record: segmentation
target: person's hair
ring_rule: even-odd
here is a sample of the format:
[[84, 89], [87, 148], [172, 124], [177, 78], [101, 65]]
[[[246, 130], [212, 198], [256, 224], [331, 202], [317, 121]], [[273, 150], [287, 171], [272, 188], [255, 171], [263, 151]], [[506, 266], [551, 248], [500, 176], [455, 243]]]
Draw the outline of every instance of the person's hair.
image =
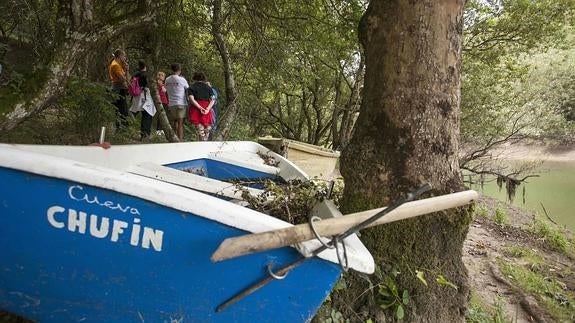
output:
[[160, 77], [165, 78], [165, 73], [161, 71], [158, 71], [156, 75], [156, 78], [159, 79]]
[[121, 49], [116, 49], [113, 54], [115, 58], [119, 58], [122, 54], [125, 54], [125, 51]]
[[146, 68], [146, 64], [144, 60], [139, 60], [138, 63], [138, 70], [144, 70]]
[[205, 81], [207, 80], [205, 74], [202, 72], [195, 72], [193, 75], [192, 80], [197, 81]]
[[175, 63], [171, 64], [171, 69], [174, 73], [175, 72], [181, 71], [181, 65], [178, 63]]

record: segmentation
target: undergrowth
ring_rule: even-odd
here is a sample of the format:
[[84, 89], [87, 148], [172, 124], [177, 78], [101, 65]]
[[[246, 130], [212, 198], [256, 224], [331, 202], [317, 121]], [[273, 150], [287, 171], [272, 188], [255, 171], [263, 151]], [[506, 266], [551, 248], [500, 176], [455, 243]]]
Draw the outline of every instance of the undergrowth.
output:
[[[280, 183], [270, 180], [265, 180], [255, 183], [237, 182], [236, 189], [242, 193], [242, 198], [249, 204], [248, 207], [263, 213], [265, 213], [293, 224], [309, 223], [309, 215], [316, 202], [326, 199], [332, 199], [337, 207], [343, 191], [343, 182], [339, 181], [333, 182], [315, 179], [316, 180], [292, 180], [285, 183]], [[253, 196], [245, 187], [246, 184], [253, 185], [263, 185], [262, 193]]]

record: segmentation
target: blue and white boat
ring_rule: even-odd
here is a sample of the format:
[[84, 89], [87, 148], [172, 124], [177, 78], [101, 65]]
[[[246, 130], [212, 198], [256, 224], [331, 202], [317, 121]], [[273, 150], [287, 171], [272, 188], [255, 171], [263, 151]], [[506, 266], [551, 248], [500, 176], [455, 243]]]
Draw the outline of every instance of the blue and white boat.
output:
[[[308, 178], [296, 165], [253, 142], [208, 142], [113, 146], [109, 149], [85, 146], [0, 145], [0, 309], [40, 322], [309, 322], [342, 273], [335, 249], [326, 250], [290, 271], [285, 279], [275, 280], [222, 311], [215, 311], [218, 306], [270, 274], [267, 268], [276, 268], [310, 254], [322, 244], [317, 240], [215, 263], [209, 257], [225, 238], [289, 227], [289, 223], [242, 206], [241, 195], [229, 180], [240, 179], [279, 178], [286, 180]], [[348, 263], [351, 269], [370, 274], [374, 269], [373, 259], [356, 236], [345, 238]], [[272, 157], [276, 163], [269, 163], [263, 155]], [[247, 188], [257, 195], [258, 188]]]

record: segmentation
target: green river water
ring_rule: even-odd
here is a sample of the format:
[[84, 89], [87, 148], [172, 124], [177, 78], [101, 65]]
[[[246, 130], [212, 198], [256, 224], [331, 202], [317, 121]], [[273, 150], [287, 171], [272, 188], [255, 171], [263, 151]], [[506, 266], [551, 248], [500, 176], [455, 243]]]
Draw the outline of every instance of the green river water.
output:
[[[575, 201], [575, 162], [547, 161], [536, 169], [540, 177], [529, 178], [526, 184], [523, 184], [517, 188], [513, 205], [525, 209], [533, 211], [542, 216], [545, 217], [541, 203], [543, 204], [549, 216], [559, 224], [575, 232], [575, 213], [574, 209]], [[507, 198], [504, 188], [500, 191], [495, 181], [484, 184], [483, 189], [478, 186], [472, 188], [487, 195], [501, 200], [506, 202]], [[525, 204], [523, 204], [523, 186], [525, 186]]]

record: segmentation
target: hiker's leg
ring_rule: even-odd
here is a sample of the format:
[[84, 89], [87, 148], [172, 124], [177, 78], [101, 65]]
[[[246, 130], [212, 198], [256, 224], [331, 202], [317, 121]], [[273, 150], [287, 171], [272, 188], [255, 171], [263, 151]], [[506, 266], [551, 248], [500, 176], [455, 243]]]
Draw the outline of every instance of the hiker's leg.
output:
[[199, 141], [203, 141], [204, 126], [201, 124], [196, 124], [195, 126]]
[[205, 141], [209, 141], [210, 139], [211, 128], [213, 128], [209, 125], [206, 125], [204, 129], [204, 135]]
[[142, 114], [140, 127], [142, 139], [150, 137], [153, 118], [149, 113], [144, 110], [144, 111], [141, 112]]
[[178, 119], [177, 124], [178, 138], [179, 136], [180, 141], [183, 141], [184, 135], [184, 124], [183, 119]]
[[116, 130], [119, 131], [126, 129], [128, 124], [128, 119], [129, 111], [126, 98], [127, 94], [127, 89], [114, 89], [113, 91], [119, 96], [114, 103], [116, 109]]

